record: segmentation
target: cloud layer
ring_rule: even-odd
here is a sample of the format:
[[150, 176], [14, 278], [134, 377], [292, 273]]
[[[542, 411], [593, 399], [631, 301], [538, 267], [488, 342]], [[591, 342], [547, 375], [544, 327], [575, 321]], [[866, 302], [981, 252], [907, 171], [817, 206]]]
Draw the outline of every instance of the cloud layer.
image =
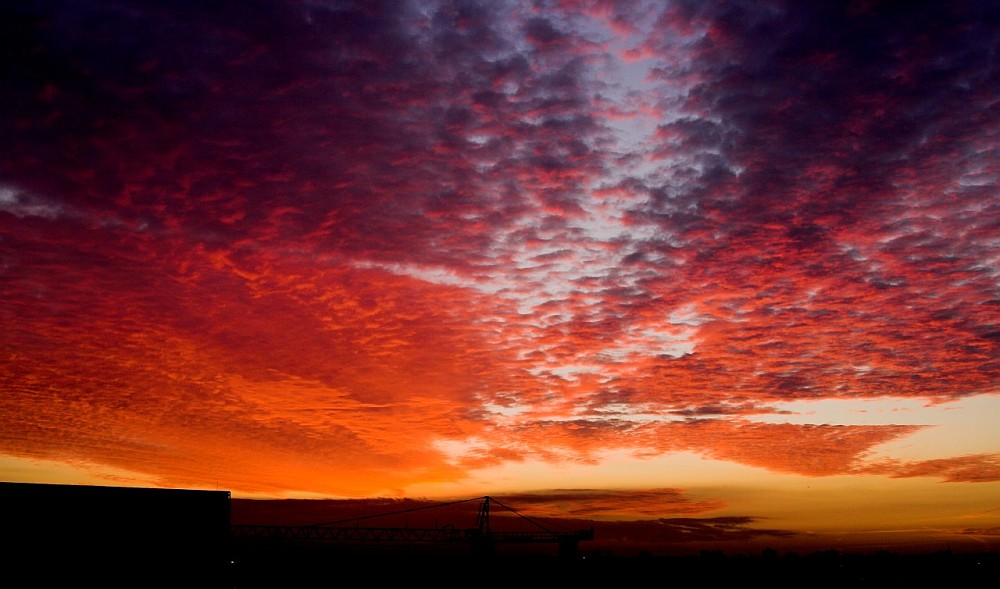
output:
[[922, 429], [914, 425], [763, 424], [750, 420], [789, 400], [912, 397], [938, 403], [1000, 391], [1000, 212], [996, 99], [998, 15], [990, 3], [503, 2], [175, 2], [166, 6], [121, 2], [26, 2], [0, 9], [0, 319], [5, 333], [0, 362], [0, 452], [14, 456], [129, 469], [174, 486], [224, 485], [243, 492], [307, 491], [346, 497], [390, 493], [416, 483], [460, 481], [472, 469], [531, 459], [587, 463], [608, 449], [650, 456], [683, 451], [781, 473], [819, 476], [872, 473], [895, 477], [933, 476], [952, 481], [998, 481], [997, 454], [878, 461], [872, 449]]

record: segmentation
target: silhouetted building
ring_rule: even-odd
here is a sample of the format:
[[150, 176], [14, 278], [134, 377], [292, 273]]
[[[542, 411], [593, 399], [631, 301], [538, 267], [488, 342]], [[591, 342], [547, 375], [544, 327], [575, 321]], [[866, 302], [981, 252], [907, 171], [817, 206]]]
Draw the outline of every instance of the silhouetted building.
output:
[[226, 586], [230, 556], [230, 492], [214, 491], [13, 483], [0, 483], [0, 531], [5, 548], [0, 558], [6, 579], [19, 578], [31, 586], [51, 586], [58, 581], [72, 581], [74, 585], [85, 586], [91, 581], [98, 586], [154, 586], [215, 587]]

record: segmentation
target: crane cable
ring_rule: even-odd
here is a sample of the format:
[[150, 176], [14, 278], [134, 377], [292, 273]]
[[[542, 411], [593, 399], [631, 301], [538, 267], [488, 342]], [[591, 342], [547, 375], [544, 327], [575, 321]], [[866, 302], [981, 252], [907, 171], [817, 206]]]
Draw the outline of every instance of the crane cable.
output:
[[306, 527], [313, 527], [332, 526], [364, 520], [419, 511], [434, 508], [444, 507], [481, 500], [492, 501], [544, 531], [550, 533], [554, 532], [531, 518], [506, 505], [502, 502], [490, 496], [483, 496], [462, 500], [440, 503], [391, 512], [384, 513], [326, 522], [307, 525]]
[[541, 524], [514, 509], [491, 497], [485, 497], [485, 499], [489, 499], [498, 504], [502, 507], [510, 511], [516, 515], [522, 518], [546, 532], [553, 533], [553, 532]]

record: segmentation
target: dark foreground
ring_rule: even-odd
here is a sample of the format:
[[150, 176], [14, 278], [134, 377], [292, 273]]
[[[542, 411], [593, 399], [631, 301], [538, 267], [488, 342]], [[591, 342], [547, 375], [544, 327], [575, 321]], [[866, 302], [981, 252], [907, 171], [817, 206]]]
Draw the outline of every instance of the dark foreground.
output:
[[484, 536], [444, 535], [473, 541], [420, 544], [376, 543], [347, 544], [303, 539], [302, 528], [291, 528], [287, 534], [244, 535], [234, 532], [229, 492], [0, 483], [0, 563], [5, 581], [18, 580], [16, 586], [57, 587], [156, 587], [241, 589], [355, 586], [383, 586], [414, 583], [482, 587], [606, 587], [623, 588], [764, 583], [771, 587], [851, 587], [911, 583], [919, 587], [938, 582], [948, 587], [977, 587], [1000, 578], [1000, 551], [977, 554], [950, 551], [921, 554], [818, 552], [800, 556], [767, 551], [751, 558], [710, 551], [687, 557], [645, 556], [617, 557], [608, 552], [584, 552], [588, 546], [483, 542]]
[[345, 552], [304, 550], [268, 554], [258, 551], [247, 551], [233, 565], [230, 581], [233, 588], [284, 587], [330, 587], [347, 583], [381, 584], [416, 582], [456, 586], [460, 585], [529, 587], [546, 586], [627, 588], [695, 583], [720, 586], [724, 583], [766, 583], [772, 587], [830, 586], [849, 587], [903, 583], [925, 584], [939, 582], [949, 586], [984, 586], [995, 581], [1000, 573], [1000, 554], [962, 554], [942, 553], [915, 555], [884, 553], [863, 555], [841, 554], [832, 551], [801, 556], [727, 557], [712, 553], [689, 557], [583, 557], [568, 559], [545, 556], [495, 554], [490, 556], [413, 554], [400, 550]]
[[551, 556], [439, 554], [422, 550], [388, 549], [357, 550], [330, 546], [319, 548], [258, 547], [237, 549], [230, 560], [214, 564], [135, 560], [123, 561], [108, 553], [96, 560], [37, 558], [31, 562], [5, 563], [8, 571], [17, 571], [25, 586], [116, 587], [167, 587], [236, 589], [364, 586], [421, 585], [528, 588], [533, 587], [612, 587], [616, 589], [647, 587], [733, 586], [762, 583], [771, 588], [897, 586], [911, 583], [915, 586], [990, 587], [1000, 576], [1000, 553], [966, 554], [939, 553], [906, 555], [886, 553], [864, 555], [827, 552], [804, 555], [729, 557], [714, 554], [686, 557], [583, 557], [568, 559]]

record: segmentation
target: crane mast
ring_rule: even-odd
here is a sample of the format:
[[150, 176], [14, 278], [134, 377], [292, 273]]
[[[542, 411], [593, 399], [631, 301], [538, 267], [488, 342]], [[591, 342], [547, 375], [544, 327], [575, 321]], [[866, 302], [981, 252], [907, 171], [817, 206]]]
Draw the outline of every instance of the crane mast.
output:
[[480, 506], [477, 518], [477, 527], [482, 535], [488, 536], [490, 533], [490, 524], [489, 520], [490, 504], [491, 497], [485, 496]]
[[578, 542], [594, 539], [594, 528], [569, 532], [552, 531], [501, 503], [500, 504], [540, 529], [527, 531], [492, 530], [490, 518], [491, 503], [497, 501], [489, 496], [484, 496], [479, 506], [474, 528], [459, 529], [451, 526], [430, 528], [366, 527], [342, 525], [355, 520], [343, 520], [336, 522], [306, 526], [256, 525], [235, 525], [231, 527], [232, 537], [238, 539], [262, 539], [270, 541], [290, 540], [295, 541], [360, 543], [373, 542], [417, 543], [428, 542], [464, 542], [471, 546], [475, 553], [487, 554], [492, 552], [496, 544], [507, 543], [525, 544], [556, 543], [560, 557], [573, 557], [578, 555]]

